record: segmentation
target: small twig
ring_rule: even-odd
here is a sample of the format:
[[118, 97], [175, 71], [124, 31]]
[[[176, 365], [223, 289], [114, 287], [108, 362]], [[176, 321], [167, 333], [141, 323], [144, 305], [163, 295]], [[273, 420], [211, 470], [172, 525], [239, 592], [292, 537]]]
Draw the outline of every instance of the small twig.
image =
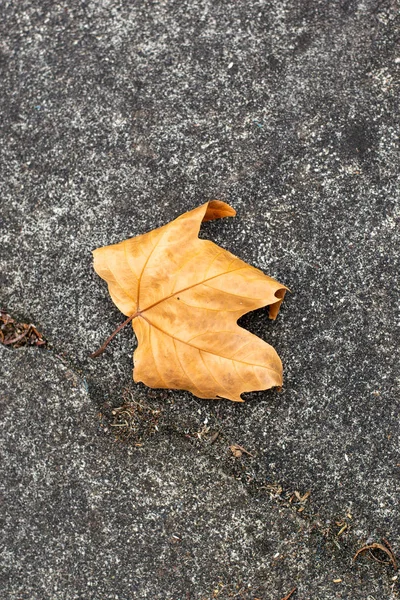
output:
[[30, 329], [26, 329], [23, 333], [16, 337], [10, 340], [6, 340], [2, 342], [5, 345], [10, 345], [18, 342], [22, 339], [28, 334], [29, 330]]
[[382, 540], [385, 546], [390, 550], [393, 555], [394, 555], [394, 552], [390, 544], [386, 538], [382, 538]]
[[138, 316], [138, 312], [136, 312], [136, 313], [129, 317], [121, 324], [117, 327], [114, 331], [106, 340], [100, 348], [90, 355], [90, 358], [95, 358], [102, 354], [105, 350], [108, 345], [118, 332], [120, 331], [128, 324], [137, 316]]
[[[392, 564], [395, 571], [397, 570], [397, 566], [396, 559], [393, 552], [390, 548], [385, 545], [378, 543], [372, 543], [374, 544], [367, 545], [359, 549], [353, 557], [353, 561], [356, 561], [359, 555], [363, 552], [369, 550], [380, 550], [389, 556], [389, 561], [383, 564]], [[378, 562], [382, 563], [383, 561], [373, 555], [372, 551], [371, 554], [372, 558]]]
[[289, 593], [289, 594], [285, 596], [285, 597], [281, 599], [284, 600], [289, 600], [289, 599], [293, 594], [296, 590], [298, 588], [294, 587]]

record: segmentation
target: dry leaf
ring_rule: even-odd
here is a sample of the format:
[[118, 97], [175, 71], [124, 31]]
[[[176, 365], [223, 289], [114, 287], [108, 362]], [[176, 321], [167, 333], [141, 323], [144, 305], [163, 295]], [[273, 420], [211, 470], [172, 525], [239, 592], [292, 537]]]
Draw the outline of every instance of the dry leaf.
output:
[[268, 305], [270, 318], [275, 319], [286, 290], [284, 286], [210, 241], [200, 240], [198, 234], [201, 222], [236, 215], [235, 211], [226, 203], [215, 200], [206, 203], [160, 228], [117, 244], [94, 250], [94, 269], [108, 284], [110, 294], [117, 307], [130, 319], [139, 344], [134, 354], [134, 380], [153, 388], [169, 388], [186, 390], [203, 399], [225, 398], [240, 402], [242, 393], [282, 385], [282, 364], [276, 352], [269, 344], [237, 325], [237, 320], [247, 312]]

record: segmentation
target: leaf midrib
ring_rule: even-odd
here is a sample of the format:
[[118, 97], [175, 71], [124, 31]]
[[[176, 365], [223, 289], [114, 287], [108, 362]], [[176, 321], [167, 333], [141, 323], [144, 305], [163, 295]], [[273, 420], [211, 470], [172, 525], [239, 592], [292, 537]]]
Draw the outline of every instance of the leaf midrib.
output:
[[222, 276], [244, 269], [249, 268], [249, 265], [241, 266], [241, 267], [224, 272], [197, 282], [193, 284], [175, 292], [163, 298], [141, 310], [139, 309], [137, 312], [138, 315], [140, 315], [154, 307], [168, 300], [173, 297], [186, 291], [194, 288], [207, 282]]

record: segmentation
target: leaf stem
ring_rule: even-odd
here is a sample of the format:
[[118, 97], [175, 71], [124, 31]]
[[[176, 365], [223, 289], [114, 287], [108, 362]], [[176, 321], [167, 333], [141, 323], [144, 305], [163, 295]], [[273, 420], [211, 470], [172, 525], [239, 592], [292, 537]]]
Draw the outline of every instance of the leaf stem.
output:
[[95, 358], [102, 354], [105, 350], [108, 345], [118, 332], [121, 330], [128, 324], [136, 317], [138, 316], [139, 312], [136, 312], [125, 320], [122, 324], [120, 324], [106, 340], [101, 347], [97, 349], [94, 353], [90, 354], [90, 358]]

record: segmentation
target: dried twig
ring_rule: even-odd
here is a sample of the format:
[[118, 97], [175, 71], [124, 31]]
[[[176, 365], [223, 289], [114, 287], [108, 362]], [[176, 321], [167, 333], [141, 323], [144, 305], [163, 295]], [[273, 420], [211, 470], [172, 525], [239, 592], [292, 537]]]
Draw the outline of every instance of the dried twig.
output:
[[[365, 546], [359, 549], [353, 557], [353, 561], [356, 561], [359, 555], [369, 549], [371, 557], [376, 561], [385, 564], [392, 564], [394, 569], [397, 570], [397, 564], [395, 556], [389, 545], [386, 540], [382, 540], [387, 544], [385, 545], [378, 543], [374, 543]], [[389, 557], [389, 561], [383, 561], [381, 560], [373, 554], [372, 550], [379, 550], [385, 553]]]
[[42, 346], [46, 345], [46, 341], [41, 334], [31, 322], [31, 324], [18, 322], [9, 315], [5, 310], [1, 309], [0, 312], [0, 343], [6, 346], [10, 346], [14, 348], [18, 348], [24, 346]]
[[293, 594], [295, 592], [297, 588], [295, 587], [283, 598], [281, 599], [284, 600], [289, 600], [289, 599]]
[[24, 338], [29, 332], [29, 328], [22, 333], [16, 337], [11, 339], [6, 340], [2, 342], [5, 345], [9, 345], [14, 344], [18, 342]]

